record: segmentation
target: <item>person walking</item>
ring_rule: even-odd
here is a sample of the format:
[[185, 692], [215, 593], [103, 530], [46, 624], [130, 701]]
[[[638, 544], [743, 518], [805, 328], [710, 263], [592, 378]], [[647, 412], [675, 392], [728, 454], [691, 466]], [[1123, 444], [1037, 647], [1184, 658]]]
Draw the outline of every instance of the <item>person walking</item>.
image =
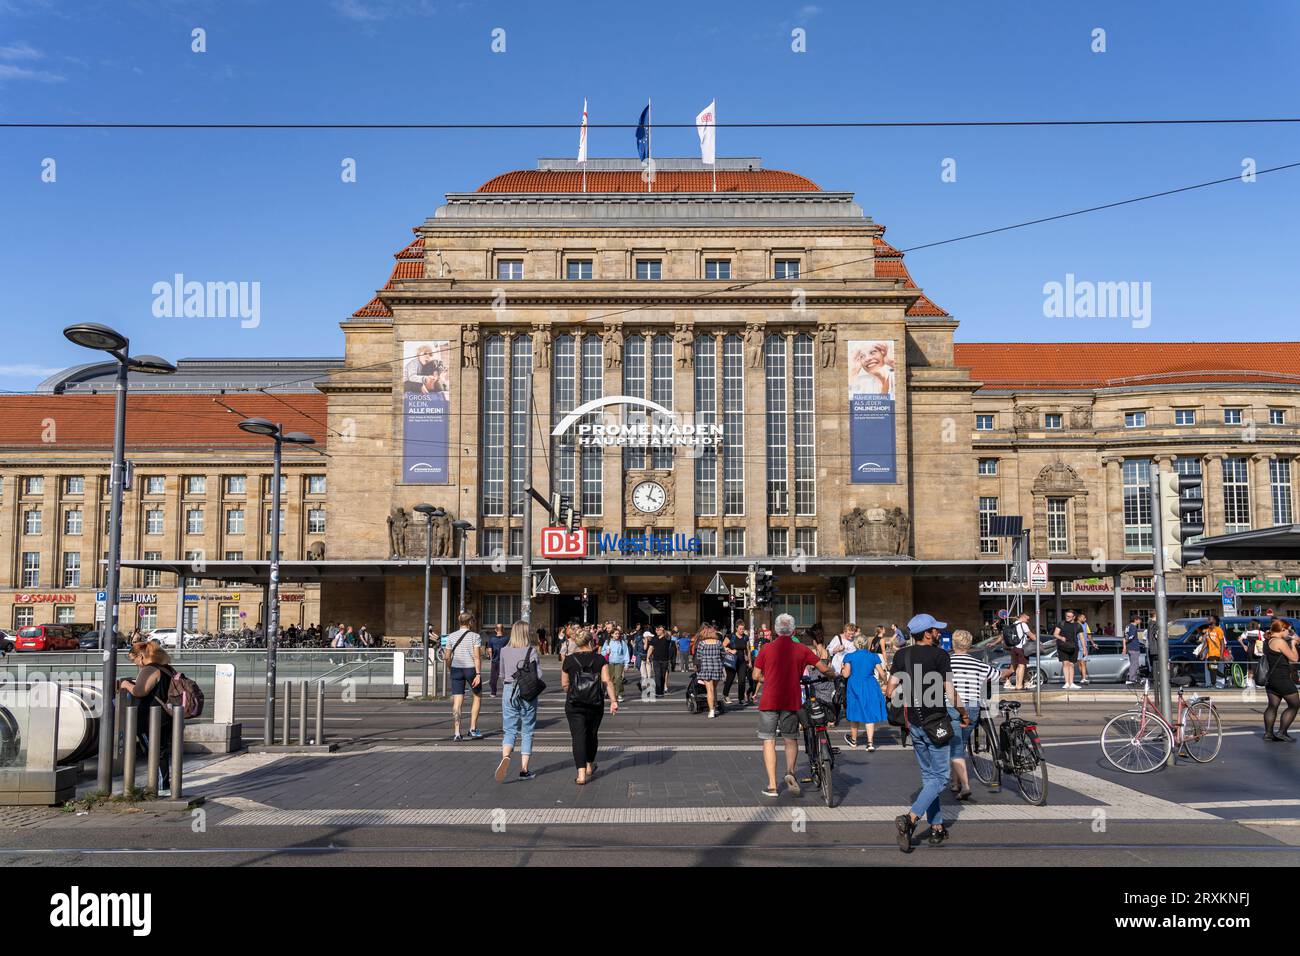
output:
[[611, 716], [618, 713], [618, 704], [610, 679], [609, 666], [594, 648], [594, 641], [590, 630], [584, 628], [578, 631], [573, 652], [565, 656], [561, 674], [562, 685], [566, 695], [565, 712], [570, 729], [576, 773], [575, 783], [585, 785], [597, 770], [598, 732], [603, 717], [605, 700], [608, 696]]
[[1097, 648], [1091, 637], [1091, 628], [1084, 613], [1080, 612], [1075, 618], [1080, 627], [1078, 665], [1082, 684], [1088, 684], [1090, 681], [1087, 674], [1087, 662], [1090, 655], [1088, 647]]
[[482, 639], [477, 630], [477, 622], [473, 613], [467, 611], [461, 613], [458, 618], [459, 628], [444, 637], [443, 657], [451, 679], [453, 741], [462, 741], [461, 728], [461, 715], [467, 686], [472, 695], [469, 736], [476, 739], [483, 737], [477, 727], [481, 706], [481, 673]]
[[654, 679], [654, 690], [656, 699], [667, 696], [668, 692], [668, 676], [671, 666], [671, 659], [673, 644], [671, 638], [664, 628], [659, 627], [649, 642], [649, 653], [652, 663]]
[[724, 651], [723, 658], [725, 677], [723, 692], [724, 704], [732, 704], [731, 690], [733, 683], [737, 685], [737, 703], [744, 704], [747, 698], [746, 689], [750, 667], [750, 638], [742, 624], [737, 626], [736, 631], [724, 640]]
[[491, 697], [496, 698], [501, 674], [501, 651], [510, 644], [511, 636], [505, 634], [503, 625], [499, 623], [496, 626], [496, 632], [488, 641], [488, 646], [490, 657], [489, 693]]
[[1255, 675], [1262, 661], [1265, 637], [1264, 633], [1258, 620], [1251, 620], [1237, 641], [1242, 649], [1245, 669], [1244, 687], [1252, 689], [1256, 686]]
[[691, 635], [683, 632], [678, 635], [676, 639], [677, 647], [677, 659], [681, 664], [681, 668], [683, 672], [688, 672], [692, 668], [691, 651], [691, 647], [692, 639]]
[[1065, 610], [1065, 621], [1061, 622], [1054, 628], [1053, 635], [1057, 645], [1058, 657], [1062, 664], [1064, 689], [1081, 689], [1080, 685], [1074, 683], [1075, 664], [1078, 653], [1078, 643], [1081, 630], [1073, 610]]
[[1207, 687], [1221, 686], [1221, 678], [1219, 666], [1223, 659], [1226, 641], [1224, 632], [1220, 625], [1220, 617], [1211, 614], [1207, 623], [1201, 630], [1197, 653], [1203, 655], [1205, 675], [1205, 683]]
[[963, 706], [956, 696], [949, 654], [938, 645], [940, 634], [948, 625], [923, 612], [913, 617], [907, 625], [913, 641], [895, 653], [885, 695], [904, 708], [908, 732], [920, 771], [922, 786], [910, 810], [895, 818], [899, 848], [906, 853], [912, 852], [912, 837], [921, 815], [925, 815], [930, 826], [928, 844], [939, 847], [949, 836], [944, 824], [940, 798], [951, 774], [950, 753], [954, 734], [947, 702], [955, 701], [961, 722], [967, 722]]
[[1015, 680], [1012, 684], [1011, 674], [1003, 685], [1005, 689], [1023, 690], [1028, 662], [1028, 650], [1033, 629], [1029, 622], [1031, 616], [1026, 612], [1019, 615], [1014, 623], [1008, 628], [1004, 628], [999, 639], [1010, 652], [1011, 670]]
[[543, 677], [540, 648], [530, 641], [529, 626], [525, 621], [517, 621], [512, 626], [507, 645], [500, 650], [500, 666], [504, 678], [502, 702], [503, 732], [501, 760], [495, 772], [495, 778], [498, 783], [504, 782], [510, 766], [512, 752], [517, 736], [521, 738], [521, 769], [518, 777], [521, 781], [534, 779], [535, 775], [529, 768], [532, 745], [537, 720], [538, 698], [524, 699], [516, 682], [516, 677], [532, 668], [540, 681]]
[[1123, 653], [1127, 655], [1129, 667], [1126, 682], [1129, 686], [1135, 684], [1140, 680], [1141, 664], [1141, 654], [1146, 649], [1140, 638], [1141, 623], [1139, 615], [1134, 614], [1123, 632]]
[[802, 706], [801, 679], [807, 667], [814, 667], [825, 676], [832, 676], [829, 666], [810, 648], [794, 641], [795, 621], [789, 613], [782, 613], [775, 618], [776, 637], [761, 649], [755, 662], [755, 671], [762, 686], [762, 695], [759, 702], [758, 737], [762, 743], [767, 785], [761, 792], [764, 797], [778, 797], [776, 740], [778, 735], [783, 739], [786, 771], [784, 779], [787, 789], [793, 796], [800, 796], [802, 791], [795, 774], [801, 733], [798, 713]]
[[748, 704], [755, 704], [759, 698], [760, 691], [759, 680], [755, 663], [758, 655], [765, 646], [771, 642], [773, 636], [770, 628], [765, 624], [754, 638], [750, 650], [750, 660], [748, 692], [744, 702]]
[[[1272, 742], [1295, 742], [1288, 732], [1300, 708], [1300, 699], [1295, 678], [1295, 666], [1300, 657], [1296, 632], [1285, 622], [1274, 619], [1267, 634], [1263, 649], [1264, 685], [1269, 700], [1264, 712], [1265, 740]], [[1286, 704], [1279, 719], [1279, 706]], [[1273, 732], [1275, 719], [1277, 723], [1277, 733]]]
[[[959, 800], [970, 800], [971, 793], [967, 754], [973, 732], [980, 718], [981, 709], [988, 697], [988, 683], [999, 679], [999, 669], [968, 653], [974, 641], [972, 633], [963, 629], [953, 631], [952, 637], [954, 652], [949, 655], [957, 697], [954, 703], [961, 703], [968, 718], [960, 723], [960, 732], [954, 736], [951, 754], [952, 771], [956, 778], [951, 787]], [[955, 708], [950, 708], [949, 717], [959, 716]]]
[[615, 700], [621, 704], [624, 699], [623, 693], [624, 687], [625, 669], [630, 660], [631, 650], [627, 641], [620, 631], [616, 631], [609, 634], [608, 638], [601, 647], [601, 654], [606, 658], [611, 679], [612, 691]]
[[717, 698], [717, 683], [724, 678], [723, 655], [723, 643], [714, 627], [710, 625], [702, 626], [697, 634], [695, 651], [698, 681], [705, 687], [709, 710], [709, 718], [716, 718]]
[[653, 668], [651, 654], [651, 644], [654, 634], [647, 628], [641, 632], [637, 639], [636, 652], [638, 672], [638, 688], [643, 701], [651, 701], [655, 700], [653, 681]]
[[859, 633], [853, 642], [853, 651], [844, 656], [840, 673], [846, 681], [846, 717], [849, 723], [849, 730], [844, 736], [849, 747], [857, 749], [859, 729], [865, 729], [868, 752], [875, 752], [874, 738], [876, 724], [887, 721], [888, 716], [881, 682], [888, 679], [882, 659], [870, 646], [870, 639]]
[[173, 728], [172, 716], [166, 705], [171, 682], [176, 673], [170, 663], [170, 656], [157, 641], [142, 641], [131, 644], [130, 657], [140, 669], [134, 679], [121, 679], [117, 686], [128, 693], [128, 706], [137, 707], [137, 741], [129, 742], [131, 746], [141, 746], [148, 753], [151, 708], [156, 705], [161, 708], [162, 718], [159, 745], [159, 768], [160, 780], [149, 780], [146, 789], [157, 788], [157, 796], [169, 796], [171, 788], [171, 759]]

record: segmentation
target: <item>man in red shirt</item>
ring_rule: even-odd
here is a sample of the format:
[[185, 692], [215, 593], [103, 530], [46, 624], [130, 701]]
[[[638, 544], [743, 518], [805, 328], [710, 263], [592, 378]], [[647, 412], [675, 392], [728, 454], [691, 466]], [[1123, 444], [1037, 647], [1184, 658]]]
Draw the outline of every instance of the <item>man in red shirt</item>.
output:
[[763, 757], [769, 785], [761, 792], [765, 796], [774, 798], [779, 795], [776, 778], [776, 738], [778, 734], [784, 739], [787, 772], [783, 778], [788, 790], [797, 797], [802, 793], [795, 772], [798, 754], [799, 734], [798, 712], [802, 703], [800, 679], [806, 667], [815, 666], [823, 675], [830, 676], [832, 671], [811, 649], [792, 640], [795, 629], [794, 618], [788, 614], [780, 614], [775, 621], [776, 637], [760, 650], [754, 666], [755, 680], [761, 682], [762, 690], [759, 706], [759, 721], [758, 736], [763, 743]]

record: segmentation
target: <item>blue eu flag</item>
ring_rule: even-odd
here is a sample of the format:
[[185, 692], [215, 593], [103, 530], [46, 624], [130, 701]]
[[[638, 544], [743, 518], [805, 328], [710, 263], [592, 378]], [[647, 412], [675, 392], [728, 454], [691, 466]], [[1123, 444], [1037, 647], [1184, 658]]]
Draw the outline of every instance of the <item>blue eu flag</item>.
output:
[[636, 132], [636, 147], [640, 161], [645, 162], [649, 155], [649, 105], [642, 110]]

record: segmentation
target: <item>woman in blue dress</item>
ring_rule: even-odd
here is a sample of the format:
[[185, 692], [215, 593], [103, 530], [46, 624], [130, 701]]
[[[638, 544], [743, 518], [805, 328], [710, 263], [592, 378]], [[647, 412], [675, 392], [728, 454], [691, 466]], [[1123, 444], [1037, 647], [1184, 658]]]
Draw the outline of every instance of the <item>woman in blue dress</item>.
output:
[[868, 753], [875, 750], [874, 742], [875, 724], [887, 721], [886, 703], [880, 681], [885, 676], [883, 663], [880, 656], [868, 649], [868, 639], [860, 633], [853, 642], [855, 650], [844, 657], [841, 674], [846, 680], [846, 713], [850, 729], [843, 737], [850, 748], [857, 748], [859, 729], [865, 727]]

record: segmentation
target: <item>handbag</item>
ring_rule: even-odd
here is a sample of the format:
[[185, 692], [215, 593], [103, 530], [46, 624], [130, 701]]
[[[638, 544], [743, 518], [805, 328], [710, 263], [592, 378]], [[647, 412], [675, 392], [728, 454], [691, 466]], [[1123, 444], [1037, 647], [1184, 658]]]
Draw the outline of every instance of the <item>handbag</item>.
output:
[[531, 659], [532, 648], [530, 647], [524, 658], [517, 667], [512, 678], [515, 694], [520, 699], [527, 702], [535, 701], [546, 688], [545, 682], [538, 676], [536, 666], [530, 663]]
[[951, 744], [954, 732], [951, 719], [945, 710], [931, 714], [921, 721], [921, 727], [933, 744], [938, 747], [945, 747]]

